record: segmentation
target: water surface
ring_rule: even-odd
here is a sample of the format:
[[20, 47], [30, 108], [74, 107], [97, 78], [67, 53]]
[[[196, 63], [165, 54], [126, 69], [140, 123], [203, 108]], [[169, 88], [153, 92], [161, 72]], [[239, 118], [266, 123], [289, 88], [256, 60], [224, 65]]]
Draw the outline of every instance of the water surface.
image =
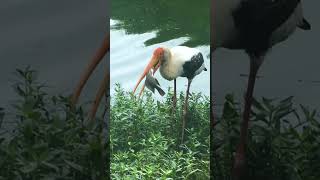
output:
[[[16, 68], [23, 68], [30, 64], [33, 69], [39, 71], [39, 78], [41, 82], [45, 82], [49, 87], [48, 91], [55, 94], [62, 93], [66, 95], [71, 93], [80, 77], [80, 75], [91, 58], [101, 43], [103, 38], [109, 27], [108, 18], [108, 0], [91, 0], [90, 2], [85, 0], [26, 0], [0, 0], [0, 107], [7, 107], [16, 99], [15, 94], [11, 86], [15, 78], [13, 74]], [[103, 70], [106, 68], [101, 65], [96, 71], [86, 87], [81, 100], [91, 100], [96, 92], [100, 81], [103, 76]]]
[[[110, 23], [111, 27], [111, 52], [110, 56], [111, 82], [111, 94], [114, 93], [115, 83], [119, 83], [125, 90], [132, 91], [136, 82], [150, 59], [154, 50], [160, 46], [164, 46], [171, 47], [179, 45], [184, 45], [198, 48], [203, 54], [205, 58], [205, 64], [208, 70], [207, 72], [203, 72], [195, 78], [191, 85], [191, 92], [201, 92], [207, 95], [210, 93], [210, 73], [209, 46], [210, 42], [209, 23], [209, 0], [196, 2], [192, 1], [185, 2], [181, 0], [173, 1], [156, 1], [142, 0], [136, 1], [120, 0], [118, 1], [113, 1], [111, 6], [112, 10]], [[177, 78], [177, 89], [180, 91], [186, 91], [187, 78]], [[173, 81], [169, 82], [163, 79], [159, 73], [155, 75], [163, 88], [166, 89], [170, 86], [173, 87]]]

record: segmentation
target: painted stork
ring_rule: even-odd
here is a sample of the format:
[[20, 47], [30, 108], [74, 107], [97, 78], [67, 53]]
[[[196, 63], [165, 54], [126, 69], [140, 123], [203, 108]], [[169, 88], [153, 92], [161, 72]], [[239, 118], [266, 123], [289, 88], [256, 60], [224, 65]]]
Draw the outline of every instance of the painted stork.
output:
[[240, 141], [236, 151], [233, 169], [233, 179], [239, 179], [244, 175], [245, 161], [245, 152], [247, 140], [248, 129], [248, 125], [256, 76], [259, 68], [263, 62], [268, 51], [275, 45], [287, 39], [295, 30], [298, 27], [304, 30], [308, 30], [312, 27], [310, 25], [303, 16], [302, 7], [300, 0], [216, 0], [212, 2], [212, 18], [211, 29], [212, 33], [211, 46], [213, 53], [217, 48], [242, 49], [247, 53], [250, 59], [250, 71], [245, 99], [245, 106], [243, 114], [243, 120], [240, 131]]
[[191, 83], [194, 77], [202, 72], [207, 70], [204, 64], [203, 54], [197, 49], [184, 46], [176, 46], [170, 49], [165, 47], [160, 47], [155, 50], [151, 59], [147, 66], [145, 68], [137, 83], [134, 88], [134, 92], [135, 92], [140, 83], [145, 77], [150, 70], [153, 69], [153, 75], [160, 67], [160, 73], [163, 78], [169, 81], [174, 80], [174, 88], [173, 103], [174, 109], [176, 104], [176, 78], [181, 77], [185, 77], [188, 79], [188, 83], [186, 92], [186, 96], [184, 106], [183, 115], [182, 130], [181, 141], [182, 145], [184, 141], [184, 132], [186, 121], [186, 117], [188, 105], [189, 91]]
[[[89, 63], [82, 76], [75, 89], [71, 99], [72, 104], [75, 105], [78, 101], [78, 100], [83, 88], [94, 70], [101, 61], [105, 55], [109, 52], [110, 48], [110, 42], [109, 34], [107, 34], [103, 40], [102, 44], [92, 59]], [[89, 115], [90, 119], [94, 119], [99, 105], [102, 98], [109, 88], [109, 70], [106, 70], [105, 73], [104, 78], [101, 83], [100, 85], [93, 104]]]

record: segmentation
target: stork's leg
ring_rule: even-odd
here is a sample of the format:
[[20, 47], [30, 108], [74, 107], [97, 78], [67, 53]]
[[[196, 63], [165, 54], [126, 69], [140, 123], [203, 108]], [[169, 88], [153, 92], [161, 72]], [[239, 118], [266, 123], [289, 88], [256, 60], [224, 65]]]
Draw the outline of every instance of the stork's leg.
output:
[[184, 135], [186, 124], [187, 113], [188, 107], [188, 103], [189, 93], [190, 85], [192, 81], [192, 79], [188, 79], [188, 84], [186, 92], [185, 102], [184, 105], [183, 114], [182, 118], [183, 116], [182, 127], [181, 142], [182, 145], [184, 142]]
[[174, 79], [174, 88], [173, 101], [173, 113], [174, 111], [175, 113], [177, 100], [176, 95], [176, 79]]
[[90, 119], [94, 119], [99, 106], [101, 100], [103, 96], [106, 92], [107, 89], [109, 89], [109, 71], [106, 71], [104, 77], [103, 81], [101, 83], [98, 91], [95, 98], [94, 102], [92, 106], [92, 108], [90, 112]]
[[144, 90], [145, 86], [145, 84], [143, 84], [142, 88], [139, 94], [139, 98], [140, 98]]
[[236, 150], [235, 158], [234, 160], [232, 178], [234, 180], [238, 180], [243, 178], [244, 172], [246, 169], [246, 157], [245, 155], [247, 142], [248, 126], [249, 121], [250, 117], [251, 107], [253, 98], [253, 94], [256, 77], [258, 70], [263, 61], [264, 57], [265, 56], [261, 56], [257, 57], [252, 55], [250, 57], [250, 72], [249, 76], [247, 89], [245, 97], [245, 106], [243, 114], [243, 121], [241, 125], [240, 132], [240, 141]]

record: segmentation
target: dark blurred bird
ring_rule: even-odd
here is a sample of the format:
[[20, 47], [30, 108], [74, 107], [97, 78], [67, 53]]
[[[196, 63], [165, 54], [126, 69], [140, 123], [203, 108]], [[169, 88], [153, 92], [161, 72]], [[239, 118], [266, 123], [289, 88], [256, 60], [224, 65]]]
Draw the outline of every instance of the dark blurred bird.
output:
[[160, 84], [157, 79], [153, 76], [151, 71], [148, 71], [150, 72], [146, 75], [145, 86], [154, 93], [155, 93], [155, 88], [161, 96], [164, 96], [165, 94], [165, 92], [161, 89]]

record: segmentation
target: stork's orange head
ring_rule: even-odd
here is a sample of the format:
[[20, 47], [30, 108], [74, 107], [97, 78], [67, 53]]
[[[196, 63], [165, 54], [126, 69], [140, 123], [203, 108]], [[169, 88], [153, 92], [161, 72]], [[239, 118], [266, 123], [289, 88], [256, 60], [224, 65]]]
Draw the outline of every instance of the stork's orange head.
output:
[[155, 56], [159, 56], [157, 57], [163, 56], [164, 52], [164, 48], [160, 47], [156, 49], [155, 49], [153, 53], [154, 55]]
[[140, 83], [151, 69], [153, 69], [153, 75], [156, 72], [161, 65], [163, 57], [164, 57], [164, 48], [160, 47], [156, 49], [155, 49], [153, 53], [153, 55], [147, 66], [145, 68], [143, 73], [139, 79], [135, 87], [133, 92], [135, 92], [137, 88]]

